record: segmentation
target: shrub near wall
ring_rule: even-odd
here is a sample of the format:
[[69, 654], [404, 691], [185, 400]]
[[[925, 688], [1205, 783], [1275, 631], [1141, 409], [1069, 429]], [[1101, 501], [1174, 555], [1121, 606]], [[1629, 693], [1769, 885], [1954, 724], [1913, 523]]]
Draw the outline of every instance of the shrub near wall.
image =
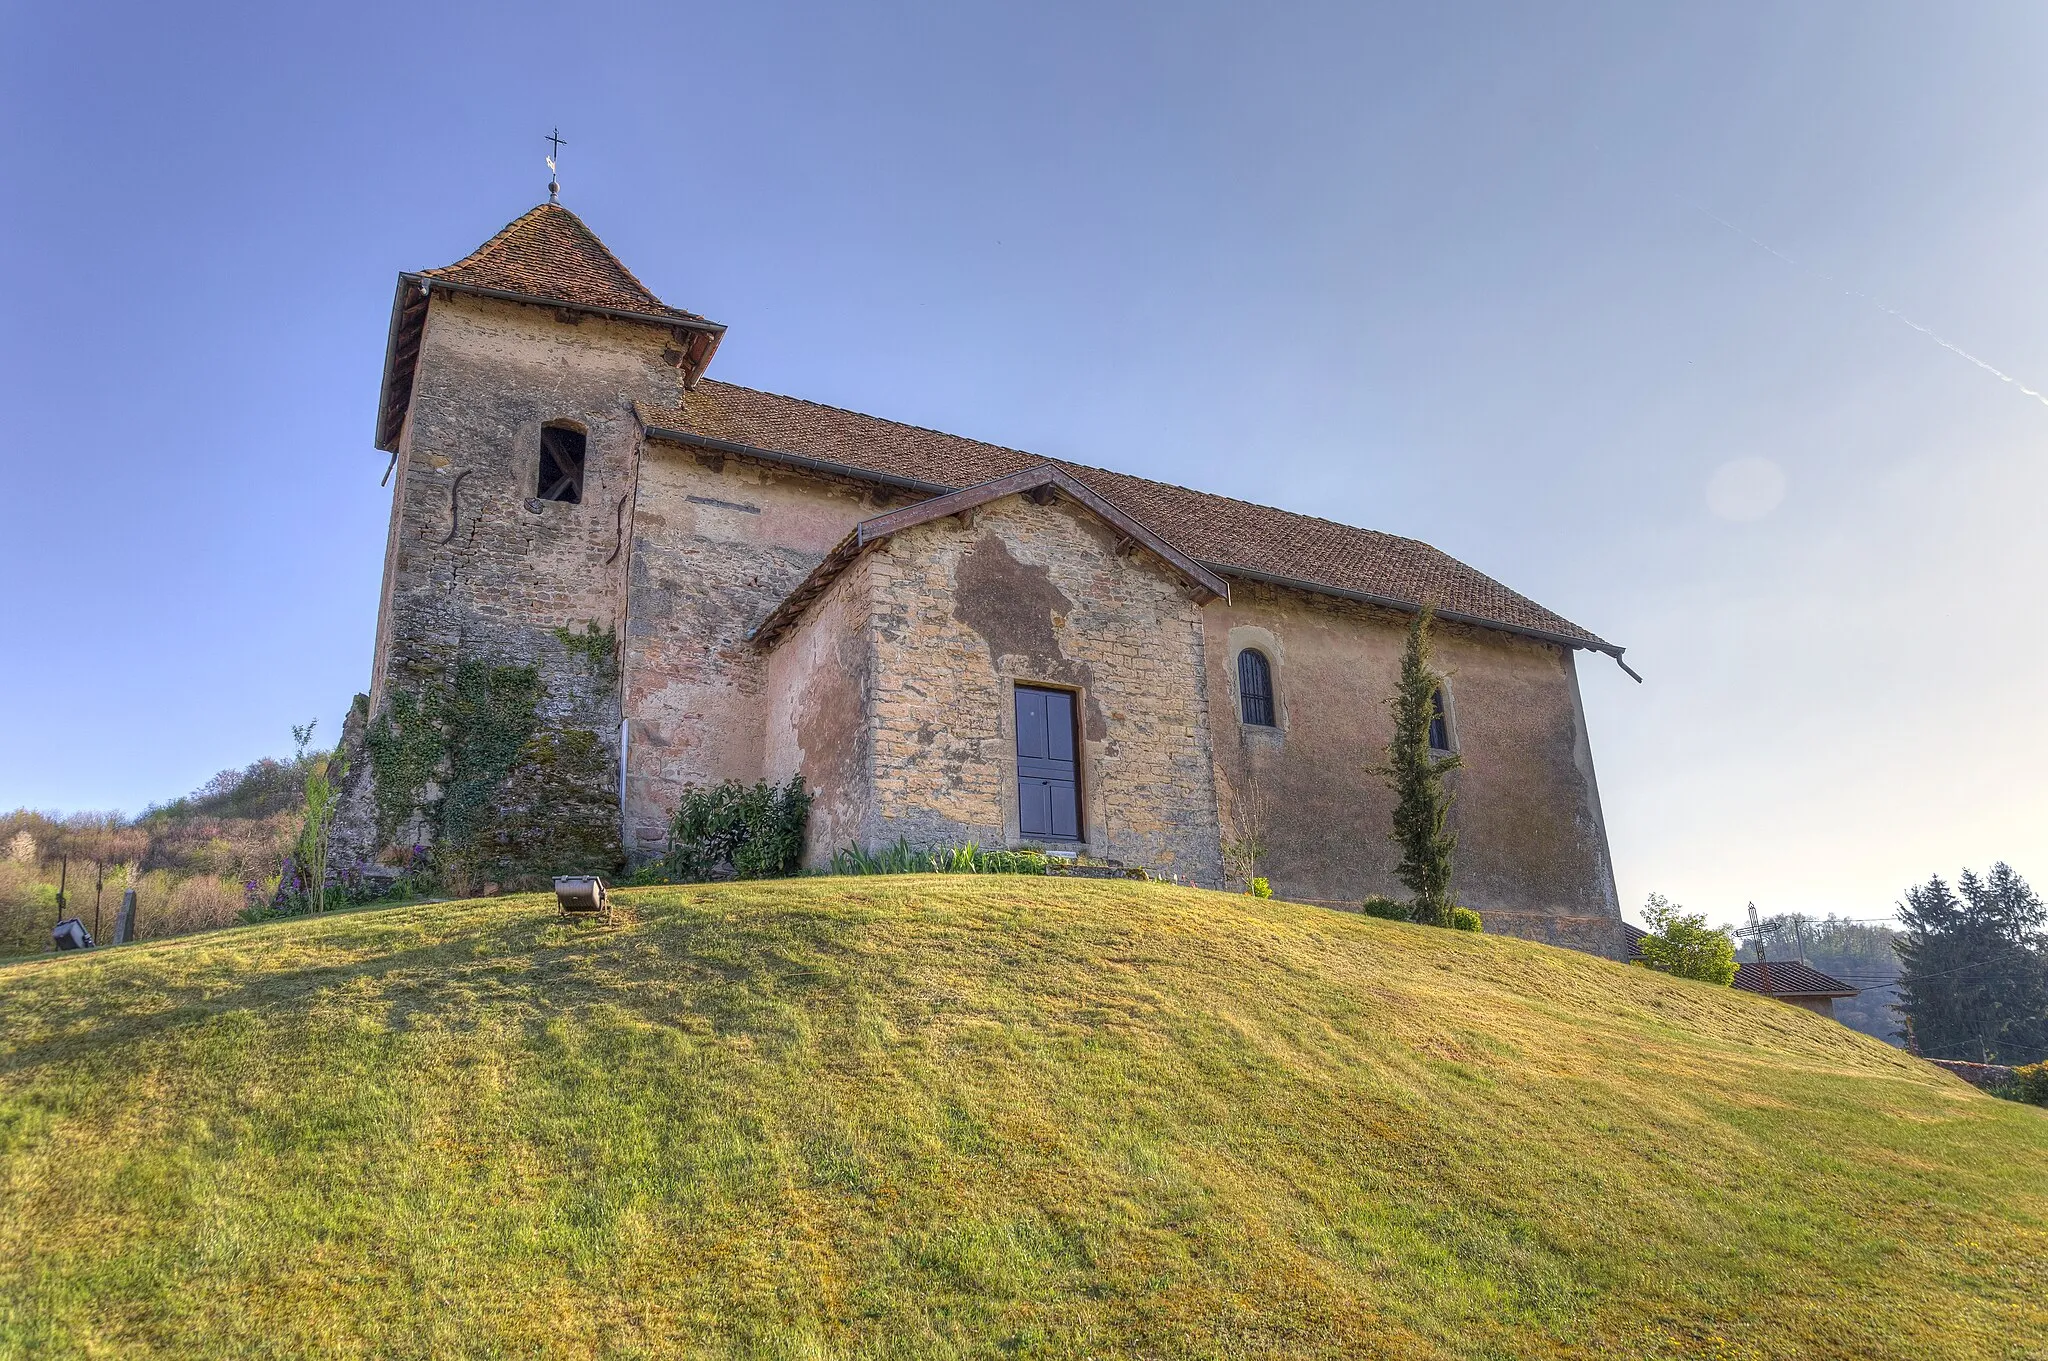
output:
[[669, 877], [685, 882], [732, 878], [751, 879], [793, 875], [799, 870], [812, 797], [799, 775], [780, 787], [762, 781], [750, 786], [733, 779], [709, 788], [686, 786], [671, 824], [670, 847], [662, 866]]
[[2009, 1084], [1997, 1093], [2011, 1099], [2040, 1106], [2048, 1106], [2048, 1062], [2014, 1068]]
[[871, 853], [852, 844], [834, 853], [830, 873], [849, 876], [928, 873], [1048, 875], [1051, 860], [1041, 851], [1030, 848], [1011, 850], [983, 848], [974, 843], [934, 848], [914, 848], [904, 837], [893, 844]]

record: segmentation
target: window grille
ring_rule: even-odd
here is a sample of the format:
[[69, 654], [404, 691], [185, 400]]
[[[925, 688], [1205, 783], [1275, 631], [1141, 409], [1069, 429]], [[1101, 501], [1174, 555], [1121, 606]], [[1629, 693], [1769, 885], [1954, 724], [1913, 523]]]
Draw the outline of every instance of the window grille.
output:
[[1430, 747], [1433, 751], [1448, 752], [1452, 751], [1445, 701], [1443, 691], [1440, 685], [1432, 693], [1428, 738]]
[[1242, 723], [1247, 725], [1269, 727], [1276, 726], [1274, 701], [1270, 665], [1264, 654], [1256, 650], [1247, 649], [1240, 652], [1238, 659], [1238, 682]]

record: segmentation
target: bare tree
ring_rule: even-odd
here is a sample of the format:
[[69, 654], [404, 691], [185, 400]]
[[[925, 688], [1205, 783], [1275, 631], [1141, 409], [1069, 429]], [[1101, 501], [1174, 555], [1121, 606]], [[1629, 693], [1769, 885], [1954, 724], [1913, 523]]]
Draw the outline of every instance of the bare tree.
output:
[[1269, 809], [1258, 766], [1249, 745], [1242, 748], [1244, 778], [1231, 792], [1231, 824], [1236, 836], [1222, 841], [1221, 848], [1226, 877], [1250, 891], [1267, 851], [1266, 835], [1269, 824]]
[[96, 939], [100, 936], [106, 872], [109, 867], [140, 860], [147, 851], [149, 838], [145, 829], [128, 824], [118, 813], [88, 813], [77, 814], [65, 820], [60, 852], [67, 872], [69, 859], [78, 859], [92, 867], [95, 897], [92, 933]]

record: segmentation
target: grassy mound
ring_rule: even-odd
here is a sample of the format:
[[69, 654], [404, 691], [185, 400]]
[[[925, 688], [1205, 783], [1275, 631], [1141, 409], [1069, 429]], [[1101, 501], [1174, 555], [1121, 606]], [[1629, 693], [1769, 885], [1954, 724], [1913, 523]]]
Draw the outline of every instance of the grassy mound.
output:
[[41, 1356], [1114, 1355], [1981, 1357], [2048, 1355], [2048, 1117], [1977, 1093], [1883, 1045], [1781, 1004], [1527, 944], [1169, 887], [988, 877], [899, 877], [631, 891], [617, 926], [565, 925], [536, 897], [357, 913], [0, 968], [0, 1354]]

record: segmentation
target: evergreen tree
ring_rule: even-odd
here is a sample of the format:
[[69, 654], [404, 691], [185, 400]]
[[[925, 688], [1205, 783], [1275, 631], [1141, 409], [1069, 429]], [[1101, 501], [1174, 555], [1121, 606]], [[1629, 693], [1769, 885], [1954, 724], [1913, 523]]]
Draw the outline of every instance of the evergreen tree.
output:
[[2048, 1057], [2048, 946], [2041, 933], [2048, 911], [2022, 877], [2000, 862], [1982, 879], [1966, 869], [1953, 889], [1938, 876], [1908, 890], [1898, 914], [1908, 931], [1895, 945], [1902, 965], [1898, 1006], [1921, 1053], [1929, 1057], [1987, 1062], [2032, 1063]]
[[1392, 837], [1402, 852], [1396, 875], [1412, 892], [1411, 919], [1418, 923], [1450, 927], [1455, 919], [1451, 890], [1456, 834], [1446, 826], [1454, 797], [1444, 777], [1461, 764], [1457, 755], [1432, 755], [1429, 737], [1439, 679], [1430, 671], [1432, 610], [1426, 604], [1411, 623], [1397, 691], [1390, 701], [1394, 716], [1394, 735], [1387, 748], [1389, 760], [1379, 771], [1396, 796]]

